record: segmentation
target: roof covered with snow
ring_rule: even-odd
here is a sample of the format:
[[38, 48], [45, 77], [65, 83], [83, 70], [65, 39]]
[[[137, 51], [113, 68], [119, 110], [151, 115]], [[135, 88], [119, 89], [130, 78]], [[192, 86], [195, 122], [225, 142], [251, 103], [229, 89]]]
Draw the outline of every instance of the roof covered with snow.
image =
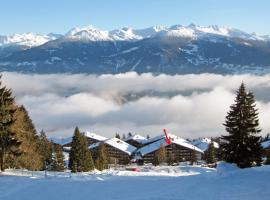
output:
[[63, 145], [68, 144], [72, 142], [72, 137], [68, 137], [66, 138], [50, 138], [50, 140], [56, 144], [58, 144]]
[[[201, 149], [202, 151], [206, 151], [207, 150], [209, 146], [212, 141], [211, 139], [207, 138], [199, 138], [199, 139], [192, 141], [192, 144], [197, 147]], [[213, 144], [215, 148], [219, 148], [219, 144], [218, 143], [213, 141]]]
[[261, 146], [264, 148], [269, 148], [270, 146], [270, 140], [268, 140], [263, 142], [262, 141]]
[[[82, 132], [82, 136], [83, 135], [88, 138], [94, 139], [98, 141], [103, 141], [109, 139], [107, 138], [102, 136], [95, 133], [90, 132], [86, 131], [87, 132]], [[64, 145], [68, 144], [72, 142], [72, 137], [69, 137], [65, 138], [51, 138], [52, 141], [57, 144]]]
[[139, 143], [143, 144], [147, 142], [148, 140], [144, 137], [138, 134], [136, 134], [131, 136], [130, 136], [125, 139], [124, 141], [126, 141], [133, 140], [138, 142]]
[[[165, 140], [165, 136], [163, 135], [159, 135], [161, 136], [156, 137], [156, 139], [159, 138], [163, 138], [161, 139], [156, 141], [139, 149], [138, 150], [137, 152], [141, 154], [143, 156], [147, 154], [157, 150], [158, 149], [162, 146], [168, 146], [168, 144]], [[194, 150], [198, 152], [203, 153], [203, 151], [197, 147], [191, 144], [191, 143], [184, 139], [172, 134], [168, 134], [169, 139], [170, 137], [171, 143], [172, 143]]]
[[[103, 141], [104, 143], [116, 148], [130, 155], [135, 151], [136, 151], [137, 148], [131, 145], [120, 139], [113, 137], [115, 138], [106, 139], [108, 140]], [[102, 142], [98, 142], [89, 146], [89, 149], [92, 149], [98, 147], [101, 143]]]
[[83, 135], [88, 138], [94, 139], [99, 141], [103, 141], [109, 139], [105, 137], [95, 133], [86, 131], [87, 132], [82, 132]]

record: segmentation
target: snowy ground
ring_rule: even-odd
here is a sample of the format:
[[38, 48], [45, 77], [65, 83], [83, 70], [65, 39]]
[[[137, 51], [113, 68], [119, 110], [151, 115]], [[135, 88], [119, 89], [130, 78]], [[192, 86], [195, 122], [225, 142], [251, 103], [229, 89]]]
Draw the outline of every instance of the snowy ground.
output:
[[48, 173], [46, 179], [43, 172], [25, 172], [12, 170], [4, 173], [0, 176], [0, 200], [59, 200], [85, 200], [89, 199], [96, 200], [176, 200], [213, 200], [243, 199], [246, 200], [263, 199], [270, 200], [270, 166], [259, 167], [241, 170], [231, 166], [222, 164], [217, 170], [195, 166], [155, 167], [142, 167], [140, 172], [134, 172], [121, 169], [109, 170], [105, 172], [97, 172], [81, 174], [59, 173]]

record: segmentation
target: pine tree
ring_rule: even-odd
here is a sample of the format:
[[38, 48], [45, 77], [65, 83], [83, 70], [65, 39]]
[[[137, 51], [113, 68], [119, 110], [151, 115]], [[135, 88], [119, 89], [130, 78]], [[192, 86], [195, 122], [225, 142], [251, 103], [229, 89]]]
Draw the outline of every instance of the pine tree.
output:
[[[11, 128], [15, 121], [14, 112], [15, 114], [16, 108], [14, 98], [13, 96], [12, 98], [12, 91], [4, 86], [2, 86], [2, 82], [0, 80], [0, 170], [3, 171], [5, 170], [5, 157], [9, 154], [15, 155], [15, 156], [20, 154], [19, 149], [19, 147], [20, 143], [16, 137], [15, 133], [11, 130]], [[0, 78], [1, 80], [1, 75]]]
[[96, 168], [101, 171], [105, 169], [108, 169], [108, 160], [107, 151], [106, 147], [104, 143], [103, 143], [99, 145], [97, 156], [96, 163]]
[[128, 138], [131, 137], [132, 137], [132, 133], [130, 131], [128, 134]]
[[162, 164], [166, 162], [166, 150], [164, 146], [162, 144], [159, 149], [154, 153], [154, 160], [153, 164], [156, 166]]
[[115, 136], [115, 138], [121, 139], [120, 134], [116, 133]]
[[209, 145], [209, 146], [206, 153], [207, 155], [206, 161], [208, 164], [212, 164], [216, 163], [217, 159], [216, 161], [216, 153], [215, 149], [214, 144], [212, 141]]
[[42, 170], [46, 170], [51, 168], [52, 162], [52, 146], [53, 144], [48, 140], [45, 132], [43, 131], [45, 130], [41, 130], [39, 138], [39, 145], [38, 149], [40, 154], [42, 158], [42, 164], [43, 162]]
[[37, 132], [33, 123], [29, 116], [27, 111], [24, 106], [20, 106], [19, 108], [18, 106], [14, 115], [16, 119], [15, 123], [12, 126], [12, 131], [16, 133], [16, 136], [21, 143], [20, 147], [19, 148], [21, 152], [21, 154], [20, 155], [16, 157], [12, 156], [12, 160], [13, 167], [18, 168], [22, 168], [30, 170], [39, 170], [43, 168], [42, 157], [39, 151], [38, 152], [39, 146], [39, 138], [37, 134]]
[[148, 133], [146, 138], [149, 139], [150, 139], [150, 135]]
[[69, 168], [70, 168], [72, 172], [85, 172], [90, 171], [94, 169], [94, 165], [91, 153], [89, 149], [88, 150], [88, 145], [86, 137], [80, 133], [78, 127], [76, 127], [74, 133], [71, 145], [71, 148], [69, 156]]
[[232, 163], [235, 163], [241, 168], [251, 167], [254, 161], [259, 166], [261, 162], [262, 149], [260, 145], [260, 137], [256, 135], [262, 131], [259, 127], [258, 110], [256, 109], [255, 98], [251, 92], [246, 92], [246, 89], [244, 83], [242, 83], [237, 92], [235, 103], [231, 105], [230, 110], [227, 115], [224, 125], [229, 135], [222, 136], [223, 143], [222, 144], [222, 151], [225, 161]]
[[122, 136], [122, 140], [125, 140], [126, 139], [126, 135], [124, 133]]
[[51, 171], [64, 171], [64, 156], [62, 148], [62, 146], [57, 144], [53, 144], [52, 159]]

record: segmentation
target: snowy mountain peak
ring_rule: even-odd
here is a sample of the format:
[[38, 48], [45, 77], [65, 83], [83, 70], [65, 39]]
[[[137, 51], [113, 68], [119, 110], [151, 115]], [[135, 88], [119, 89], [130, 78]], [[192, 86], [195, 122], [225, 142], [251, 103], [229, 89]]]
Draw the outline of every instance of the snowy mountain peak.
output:
[[144, 38], [143, 36], [136, 34], [132, 28], [128, 27], [123, 27], [125, 28], [114, 30], [109, 32], [110, 34], [111, 39], [114, 40], [139, 40]]
[[2, 36], [0, 39], [0, 46], [25, 46], [31, 48], [29, 47], [39, 46], [51, 40], [57, 39], [55, 35], [44, 35], [32, 33], [24, 33], [22, 34], [15, 34], [8, 36]]
[[66, 39], [76, 40], [91, 41], [104, 41], [111, 40], [109, 36], [108, 31], [103, 31], [98, 29], [91, 25], [89, 26], [88, 26], [80, 28], [77, 27], [70, 30], [66, 35]]

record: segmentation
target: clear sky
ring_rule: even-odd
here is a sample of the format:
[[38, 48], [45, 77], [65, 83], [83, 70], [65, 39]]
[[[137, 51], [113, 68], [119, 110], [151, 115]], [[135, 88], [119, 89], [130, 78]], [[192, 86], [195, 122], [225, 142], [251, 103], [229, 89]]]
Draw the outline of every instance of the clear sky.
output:
[[250, 32], [256, 32], [260, 34], [270, 34], [270, 28], [269, 24], [270, 18], [270, 0], [0, 0], [0, 35], [16, 33], [30, 32], [47, 33], [51, 32], [60, 33], [66, 33], [70, 28], [78, 26], [93, 25], [98, 28], [109, 30], [126, 26], [137, 28], [143, 28], [155, 25], [170, 25], [179, 24], [186, 25], [193, 23], [200, 25], [221, 25], [235, 27]]

